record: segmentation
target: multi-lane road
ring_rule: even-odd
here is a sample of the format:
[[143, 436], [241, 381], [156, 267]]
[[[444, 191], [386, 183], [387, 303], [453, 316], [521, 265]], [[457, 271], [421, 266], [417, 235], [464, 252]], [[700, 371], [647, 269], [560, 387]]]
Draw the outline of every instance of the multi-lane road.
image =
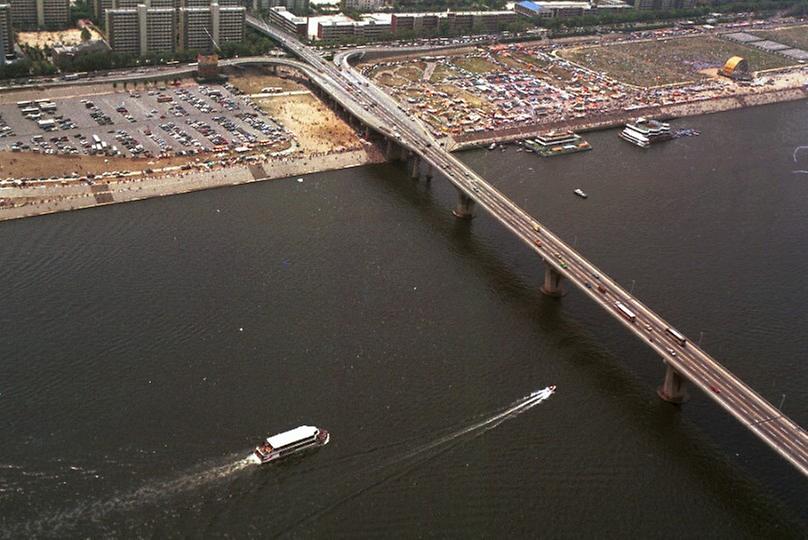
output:
[[552, 269], [577, 287], [661, 356], [666, 363], [706, 394], [801, 472], [808, 477], [808, 433], [690, 340], [676, 335], [677, 331], [667, 322], [504, 195], [452, 155], [415, 119], [410, 116], [390, 97], [350, 66], [349, 59], [362, 51], [339, 54], [329, 63], [313, 49], [300, 43], [295, 37], [252, 17], [248, 17], [248, 25], [275, 39], [314, 70], [316, 82], [345, 108], [372, 128], [414, 153], [451, 181], [460, 191], [473, 200], [539, 254]]

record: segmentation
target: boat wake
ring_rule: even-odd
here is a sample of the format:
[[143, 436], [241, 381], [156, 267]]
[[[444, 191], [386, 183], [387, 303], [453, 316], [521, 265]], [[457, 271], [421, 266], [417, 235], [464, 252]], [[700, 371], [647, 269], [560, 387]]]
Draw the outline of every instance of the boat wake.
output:
[[[106, 499], [85, 502], [74, 507], [48, 513], [35, 520], [13, 524], [0, 528], [0, 538], [38, 537], [47, 536], [69, 536], [78, 525], [90, 523], [103, 527], [113, 521], [111, 516], [152, 505], [158, 505], [170, 497], [189, 492], [223, 481], [243, 470], [256, 466], [251, 458], [239, 454], [229, 456], [225, 464], [203, 467], [182, 474], [174, 479], [150, 482], [132, 491], [113, 495]], [[292, 527], [299, 527], [336, 508], [372, 489], [405, 474], [421, 464], [446, 452], [458, 445], [473, 439], [509, 420], [526, 412], [551, 397], [555, 387], [548, 387], [530, 394], [514, 402], [506, 408], [459, 428], [450, 428], [429, 442], [417, 445], [423, 437], [413, 438], [373, 449], [373, 451], [396, 448], [406, 444], [412, 449], [367, 467], [359, 477], [353, 469], [350, 477], [342, 484], [351, 491], [332, 503], [300, 519], [296, 519]], [[333, 468], [336, 463], [330, 462], [327, 468]], [[362, 484], [352, 486], [355, 481]]]
[[513, 403], [505, 410], [479, 421], [464, 427], [417, 448], [395, 460], [396, 462], [403, 461], [448, 444], [459, 439], [464, 439], [468, 436], [476, 437], [498, 426], [504, 422], [526, 412], [547, 399], [554, 393], [554, 387], [547, 387], [522, 398]]
[[[250, 461], [246, 458], [241, 458], [235, 461], [201, 470], [187, 473], [175, 479], [147, 484], [131, 492], [115, 495], [107, 499], [88, 502], [71, 509], [54, 512], [35, 521], [20, 524], [9, 531], [0, 531], [0, 536], [7, 534], [13, 537], [61, 536], [60, 531], [66, 532], [80, 521], [99, 523], [111, 513], [125, 511], [139, 507], [157, 503], [168, 497], [196, 489], [208, 484], [223, 480], [237, 472], [250, 466]], [[231, 460], [236, 456], [230, 456]]]
[[552, 386], [532, 393], [516, 401], [506, 408], [482, 419], [450, 432], [401, 455], [395, 456], [370, 469], [370, 474], [382, 473], [369, 483], [354, 490], [325, 507], [306, 516], [291, 526], [290, 530], [302, 527], [348, 502], [381, 485], [404, 475], [424, 463], [450, 450], [460, 444], [473, 440], [503, 423], [528, 411], [551, 397], [556, 388]]

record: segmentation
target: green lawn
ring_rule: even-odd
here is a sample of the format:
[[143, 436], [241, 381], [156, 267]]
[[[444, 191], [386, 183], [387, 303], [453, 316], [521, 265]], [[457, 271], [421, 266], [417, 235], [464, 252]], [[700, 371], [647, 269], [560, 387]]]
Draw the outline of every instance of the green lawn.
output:
[[482, 74], [500, 70], [499, 66], [496, 65], [485, 59], [477, 57], [456, 57], [451, 60], [453, 64], [470, 72]]
[[808, 26], [800, 26], [769, 31], [757, 31], [752, 33], [762, 38], [778, 42], [796, 48], [808, 50]]
[[708, 36], [701, 37], [627, 43], [608, 46], [571, 49], [562, 52], [562, 56], [595, 70], [605, 72], [616, 79], [638, 86], [652, 86], [682, 82], [706, 77], [700, 70], [721, 67], [729, 57], [737, 55], [745, 57], [750, 62], [750, 69], [757, 70], [787, 66], [795, 63], [778, 55], [762, 51], [743, 45]]

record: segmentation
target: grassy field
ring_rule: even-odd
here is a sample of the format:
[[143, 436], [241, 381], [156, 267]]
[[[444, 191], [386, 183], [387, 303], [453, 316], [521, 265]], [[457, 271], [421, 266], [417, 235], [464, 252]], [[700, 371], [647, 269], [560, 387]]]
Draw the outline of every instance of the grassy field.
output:
[[438, 64], [435, 68], [433, 73], [428, 82], [441, 82], [450, 77], [455, 76], [458, 74], [447, 66], [443, 64]]
[[796, 48], [808, 50], [808, 26], [800, 26], [769, 31], [758, 31], [752, 33], [763, 38], [785, 44]]
[[470, 72], [482, 74], [500, 70], [498, 66], [485, 59], [477, 57], [456, 57], [451, 60], [454, 65], [455, 65]]
[[672, 39], [661, 41], [646, 41], [608, 46], [571, 49], [562, 52], [562, 56], [595, 70], [605, 72], [616, 79], [638, 86], [652, 86], [689, 81], [705, 77], [701, 70], [721, 67], [729, 57], [737, 55], [747, 58], [750, 64], [750, 69], [757, 70], [781, 67], [795, 63], [780, 56], [712, 37], [704, 37]]

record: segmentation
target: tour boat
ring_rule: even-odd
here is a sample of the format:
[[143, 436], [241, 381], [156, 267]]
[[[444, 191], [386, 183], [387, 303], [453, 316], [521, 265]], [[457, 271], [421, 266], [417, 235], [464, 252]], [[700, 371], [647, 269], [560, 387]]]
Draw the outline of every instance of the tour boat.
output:
[[578, 135], [570, 131], [552, 131], [539, 136], [534, 140], [528, 140], [524, 142], [525, 146], [537, 154], [543, 157], [548, 157], [558, 155], [562, 155], [581, 151], [590, 150], [591, 146]]
[[579, 188], [576, 188], [574, 191], [575, 194], [580, 197], [585, 199], [586, 198], [589, 196]]
[[654, 143], [671, 139], [673, 136], [668, 123], [661, 122], [654, 120], [648, 120], [644, 118], [638, 118], [634, 123], [628, 122], [624, 129], [618, 136], [631, 143], [644, 148]]
[[320, 447], [326, 445], [330, 439], [329, 431], [312, 426], [303, 425], [288, 431], [268, 437], [248, 458], [256, 464], [261, 464], [276, 460], [302, 451], [311, 448]]

